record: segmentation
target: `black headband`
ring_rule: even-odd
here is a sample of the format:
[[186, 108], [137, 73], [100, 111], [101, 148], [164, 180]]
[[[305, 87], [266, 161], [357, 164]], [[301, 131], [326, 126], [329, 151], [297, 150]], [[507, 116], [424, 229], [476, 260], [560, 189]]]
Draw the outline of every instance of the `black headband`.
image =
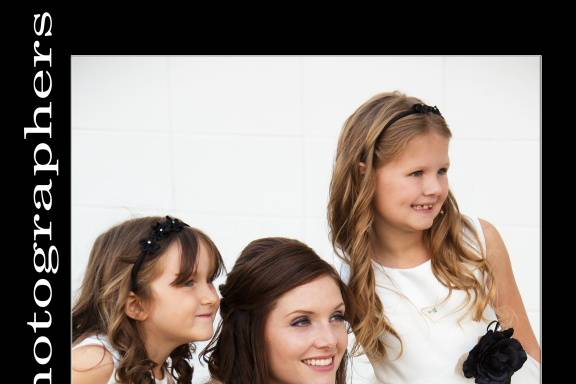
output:
[[390, 120], [387, 123], [383, 128], [376, 139], [375, 143], [377, 143], [387, 128], [400, 119], [409, 115], [419, 113], [431, 113], [436, 114], [442, 117], [442, 116], [439, 110], [436, 106], [432, 107], [424, 104], [415, 104], [409, 109], [405, 111], [399, 113]]
[[190, 226], [178, 219], [167, 216], [163, 222], [156, 222], [152, 227], [152, 231], [148, 237], [139, 241], [141, 248], [141, 252], [138, 258], [132, 267], [131, 276], [131, 287], [133, 292], [136, 292], [137, 288], [137, 274], [144, 262], [148, 257], [148, 256], [156, 254], [160, 248], [159, 241], [168, 238], [171, 234], [179, 232], [185, 227]]
[[400, 119], [409, 115], [419, 113], [432, 113], [437, 115], [442, 116], [439, 110], [436, 106], [432, 107], [424, 104], [414, 104], [411, 108], [405, 111], [398, 113], [395, 117], [388, 121], [388, 122], [382, 130], [383, 132], [390, 126], [395, 122]]

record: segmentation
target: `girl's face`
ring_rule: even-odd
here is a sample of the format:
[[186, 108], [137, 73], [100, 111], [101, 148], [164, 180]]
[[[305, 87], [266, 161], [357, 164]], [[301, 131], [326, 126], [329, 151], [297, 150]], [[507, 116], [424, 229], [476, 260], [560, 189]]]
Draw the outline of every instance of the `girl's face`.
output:
[[449, 191], [447, 172], [449, 165], [449, 158], [448, 153], [449, 139], [434, 132], [430, 132], [416, 136], [410, 140], [405, 148], [396, 158], [377, 169], [376, 174], [376, 194], [375, 198], [376, 216], [376, 222], [381, 226], [409, 232], [426, 230], [431, 227], [434, 219], [439, 213]]
[[149, 305], [148, 316], [143, 323], [147, 333], [156, 340], [165, 340], [171, 344], [178, 345], [195, 341], [208, 340], [213, 336], [213, 321], [219, 305], [220, 299], [210, 279], [213, 264], [204, 244], [200, 240], [196, 269], [185, 286], [171, 286], [180, 270], [180, 260], [181, 250], [179, 242], [175, 241], [170, 245], [162, 256], [158, 266], [163, 270], [151, 283], [152, 298]]
[[345, 308], [340, 289], [331, 276], [322, 276], [308, 283], [295, 288], [287, 292], [278, 299], [274, 308], [268, 316], [265, 327], [265, 340], [269, 357], [272, 383], [277, 384], [303, 384], [334, 384], [336, 379], [336, 373], [347, 347], [347, 324], [344, 319]]

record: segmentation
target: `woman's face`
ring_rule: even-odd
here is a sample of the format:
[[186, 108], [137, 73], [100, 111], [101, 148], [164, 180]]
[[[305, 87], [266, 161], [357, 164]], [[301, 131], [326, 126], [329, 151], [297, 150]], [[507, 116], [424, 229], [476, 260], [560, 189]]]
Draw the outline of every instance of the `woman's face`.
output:
[[336, 373], [347, 347], [347, 324], [344, 319], [345, 307], [340, 289], [331, 276], [322, 276], [308, 283], [295, 288], [285, 293], [277, 300], [276, 304], [269, 314], [265, 326], [265, 339], [270, 365], [271, 383], [281, 384], [334, 384], [336, 379]]

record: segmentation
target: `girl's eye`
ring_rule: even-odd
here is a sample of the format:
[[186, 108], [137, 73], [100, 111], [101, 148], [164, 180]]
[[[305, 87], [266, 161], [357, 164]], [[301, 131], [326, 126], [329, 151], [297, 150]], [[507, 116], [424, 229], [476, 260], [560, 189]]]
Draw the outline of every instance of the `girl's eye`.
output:
[[188, 281], [184, 284], [186, 287], [190, 287], [194, 286], [195, 283], [194, 280], [190, 280]]
[[303, 317], [295, 319], [290, 325], [292, 326], [301, 327], [302, 327], [306, 326], [310, 324], [310, 320], [306, 317]]
[[447, 173], [448, 169], [446, 168], [442, 168], [437, 172], [442, 175], [448, 174]]
[[418, 171], [413, 172], [409, 175], [412, 176], [421, 176], [423, 173], [424, 172], [420, 170]]

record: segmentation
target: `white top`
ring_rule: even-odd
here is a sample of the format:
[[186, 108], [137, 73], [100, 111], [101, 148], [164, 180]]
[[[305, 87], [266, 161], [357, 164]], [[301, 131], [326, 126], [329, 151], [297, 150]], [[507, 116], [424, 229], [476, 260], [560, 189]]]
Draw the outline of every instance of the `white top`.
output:
[[[497, 318], [492, 307], [488, 306], [483, 314], [489, 321], [474, 321], [470, 312], [458, 322], [465, 312], [462, 307], [466, 300], [466, 293], [461, 290], [453, 290], [448, 301], [443, 301], [448, 294], [448, 289], [440, 283], [432, 272], [431, 261], [429, 260], [415, 267], [403, 269], [385, 267], [373, 261], [376, 283], [376, 291], [383, 305], [386, 316], [402, 340], [403, 354], [396, 359], [400, 351], [400, 344], [394, 336], [387, 334], [381, 337], [387, 346], [388, 357], [382, 362], [371, 361], [376, 376], [381, 383], [400, 384], [441, 384], [474, 383], [474, 378], [465, 378], [462, 372], [462, 365], [468, 353], [477, 343], [480, 337], [486, 334], [488, 324]], [[512, 375], [512, 383], [520, 383], [524, 384], [539, 383], [540, 364], [528, 354], [528, 359], [520, 370]], [[479, 220], [470, 220], [474, 225], [485, 250], [485, 241]], [[350, 271], [347, 265], [343, 264], [342, 276], [346, 281]], [[478, 245], [470, 242], [474, 248], [478, 250]]]
[[[101, 346], [111, 353], [113, 360], [114, 364], [114, 368], [111, 376], [107, 383], [108, 384], [118, 384], [115, 378], [116, 376], [116, 370], [119, 364], [120, 359], [120, 355], [118, 351], [113, 348], [106, 336], [102, 335], [95, 336], [91, 336], [86, 338], [72, 348], [73, 350], [81, 346], [96, 345]], [[164, 373], [164, 378], [161, 380], [155, 380], [155, 384], [170, 384], [168, 380], [169, 373], [166, 370]]]

